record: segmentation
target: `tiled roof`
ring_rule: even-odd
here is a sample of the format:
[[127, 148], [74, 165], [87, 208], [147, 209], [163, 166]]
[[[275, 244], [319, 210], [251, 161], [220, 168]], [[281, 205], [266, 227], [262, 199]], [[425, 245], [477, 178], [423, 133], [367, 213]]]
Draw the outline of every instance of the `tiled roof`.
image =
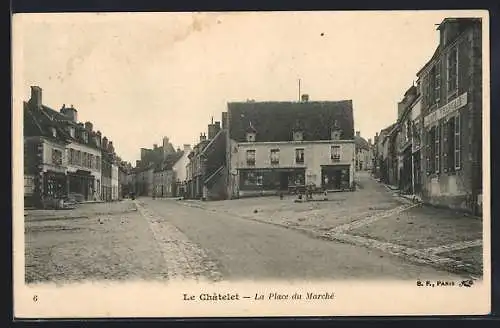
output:
[[[49, 107], [44, 105], [39, 109], [32, 108], [28, 102], [24, 102], [24, 136], [42, 136], [67, 142], [75, 142], [96, 148], [99, 148], [94, 140], [95, 132], [89, 133], [88, 142], [85, 142], [80, 132], [86, 130], [83, 126], [72, 121], [64, 115]], [[77, 132], [74, 139], [69, 132], [69, 127], [74, 127]], [[52, 128], [55, 128], [57, 132], [57, 137], [54, 138], [51, 131]]]
[[184, 151], [181, 151], [173, 153], [167, 155], [165, 160], [159, 164], [155, 165], [155, 172], [158, 172], [167, 170], [171, 170], [176, 163], [183, 157], [184, 153]]
[[368, 142], [363, 138], [361, 137], [355, 136], [355, 144], [357, 148], [369, 150], [370, 146]]
[[287, 141], [292, 139], [292, 130], [298, 125], [304, 127], [303, 140], [329, 140], [331, 136], [331, 128], [336, 120], [342, 132], [341, 139], [353, 140], [354, 136], [353, 108], [351, 99], [341, 101], [277, 102], [234, 102], [228, 104], [229, 128], [231, 139], [241, 142], [246, 141], [246, 131], [251, 125], [257, 132], [255, 141]]

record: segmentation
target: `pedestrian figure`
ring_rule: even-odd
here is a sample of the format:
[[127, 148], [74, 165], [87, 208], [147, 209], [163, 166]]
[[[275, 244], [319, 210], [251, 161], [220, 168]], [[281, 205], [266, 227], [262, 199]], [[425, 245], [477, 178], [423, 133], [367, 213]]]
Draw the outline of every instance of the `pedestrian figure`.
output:
[[284, 196], [282, 190], [279, 195], [281, 201], [282, 199], [283, 201]]

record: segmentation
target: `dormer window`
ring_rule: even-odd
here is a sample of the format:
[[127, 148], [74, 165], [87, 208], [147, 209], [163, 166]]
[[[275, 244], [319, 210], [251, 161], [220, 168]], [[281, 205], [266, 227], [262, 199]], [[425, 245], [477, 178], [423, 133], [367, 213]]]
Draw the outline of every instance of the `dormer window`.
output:
[[255, 142], [256, 140], [256, 135], [257, 131], [256, 130], [253, 126], [251, 120], [249, 123], [249, 126], [246, 131], [246, 141], [249, 142]]
[[83, 139], [85, 143], [88, 143], [88, 134], [85, 130], [82, 134]]
[[57, 132], [56, 128], [52, 127], [51, 130], [52, 135], [53, 137], [57, 137]]
[[294, 131], [293, 134], [293, 140], [296, 141], [303, 141], [303, 131]]
[[341, 131], [338, 129], [332, 129], [331, 134], [331, 140], [339, 140], [341, 135]]
[[292, 130], [293, 137], [293, 141], [303, 141], [303, 132], [304, 130], [302, 125], [300, 121], [297, 120]]
[[72, 138], [75, 138], [75, 129], [74, 127], [70, 127], [69, 129], [70, 135]]

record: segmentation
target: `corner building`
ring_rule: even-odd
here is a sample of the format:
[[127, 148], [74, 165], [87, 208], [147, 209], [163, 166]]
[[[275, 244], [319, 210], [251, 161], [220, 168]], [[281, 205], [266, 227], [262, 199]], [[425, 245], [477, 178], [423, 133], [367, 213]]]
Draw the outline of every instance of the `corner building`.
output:
[[481, 214], [482, 192], [482, 30], [481, 19], [463, 18], [447, 18], [439, 26], [440, 42], [432, 58], [417, 74], [422, 93], [421, 109], [423, 120], [421, 161], [422, 165], [422, 199], [429, 203], [467, 211], [477, 214]]

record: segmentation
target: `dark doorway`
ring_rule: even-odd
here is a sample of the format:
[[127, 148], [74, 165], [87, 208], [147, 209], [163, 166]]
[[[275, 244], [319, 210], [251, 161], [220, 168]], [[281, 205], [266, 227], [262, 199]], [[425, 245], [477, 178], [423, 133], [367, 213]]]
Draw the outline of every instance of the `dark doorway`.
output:
[[280, 172], [280, 177], [279, 181], [280, 185], [280, 190], [288, 190], [289, 180], [289, 172]]

